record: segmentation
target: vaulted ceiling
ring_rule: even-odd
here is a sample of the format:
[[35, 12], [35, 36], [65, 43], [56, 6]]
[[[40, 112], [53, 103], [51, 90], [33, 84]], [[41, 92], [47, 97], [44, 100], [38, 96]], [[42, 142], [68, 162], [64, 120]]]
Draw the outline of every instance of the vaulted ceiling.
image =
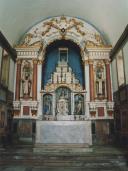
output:
[[3, 33], [12, 45], [16, 44], [21, 38], [25, 33], [27, 30], [40, 21], [50, 17], [58, 16], [62, 15], [71, 16], [77, 17], [83, 19], [97, 28], [104, 37], [108, 43], [114, 45], [119, 38], [128, 23], [128, 0], [0, 0], [0, 28]]

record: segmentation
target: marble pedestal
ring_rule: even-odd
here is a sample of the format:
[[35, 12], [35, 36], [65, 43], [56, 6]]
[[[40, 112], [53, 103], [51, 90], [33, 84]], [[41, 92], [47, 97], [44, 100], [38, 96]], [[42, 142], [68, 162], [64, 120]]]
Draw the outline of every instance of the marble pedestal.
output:
[[78, 146], [83, 146], [92, 145], [91, 125], [91, 121], [86, 121], [87, 120], [83, 121], [37, 121], [36, 124], [36, 138], [35, 143], [42, 146], [51, 145], [56, 146], [54, 145], [60, 146], [58, 145], [67, 146], [73, 146], [71, 145]]

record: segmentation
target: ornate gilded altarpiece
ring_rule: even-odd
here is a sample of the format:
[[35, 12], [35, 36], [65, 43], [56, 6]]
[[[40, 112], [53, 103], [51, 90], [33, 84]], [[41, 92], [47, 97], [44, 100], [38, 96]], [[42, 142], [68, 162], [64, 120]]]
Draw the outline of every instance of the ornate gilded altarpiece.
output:
[[[99, 32], [92, 26], [86, 22], [80, 19], [72, 17], [62, 16], [47, 19], [39, 23], [31, 28], [24, 36], [20, 44], [16, 47], [18, 59], [17, 66], [17, 71], [21, 71], [21, 74], [16, 73], [17, 75], [15, 90], [16, 90], [15, 96], [16, 96], [14, 103], [14, 119], [32, 119], [36, 120], [38, 125], [38, 129], [41, 129], [41, 125], [43, 124], [43, 120], [52, 122], [57, 121], [61, 123], [63, 121], [69, 122], [73, 121], [74, 123], [78, 121], [88, 122], [88, 129], [90, 133], [88, 136], [91, 137], [91, 120], [109, 120], [113, 119], [113, 104], [111, 84], [111, 74], [109, 64], [109, 54], [111, 47], [104, 40]], [[79, 80], [68, 63], [68, 58], [64, 56], [65, 54], [64, 49], [60, 49], [62, 50], [63, 57], [59, 59], [55, 70], [52, 74], [46, 85], [42, 88], [42, 75], [44, 74], [44, 70], [42, 69], [45, 64], [46, 50], [49, 45], [58, 40], [68, 40], [73, 42], [79, 47], [81, 59], [83, 67], [84, 82], [85, 86], [84, 87], [80, 84]], [[25, 106], [29, 107], [29, 111], [28, 115], [24, 115], [23, 111]], [[39, 139], [39, 130], [37, 140], [40, 144], [43, 140]], [[103, 114], [102, 116], [98, 113], [102, 107]], [[20, 84], [20, 88], [18, 87]], [[91, 138], [90, 143], [91, 145]]]

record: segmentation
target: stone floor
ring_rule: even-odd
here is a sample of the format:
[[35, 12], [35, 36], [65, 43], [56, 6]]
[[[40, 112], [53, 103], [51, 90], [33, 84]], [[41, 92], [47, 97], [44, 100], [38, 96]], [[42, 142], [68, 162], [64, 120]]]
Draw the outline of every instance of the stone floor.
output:
[[121, 149], [110, 146], [93, 146], [92, 148], [92, 152], [90, 151], [75, 151], [75, 153], [73, 149], [68, 150], [66, 149], [53, 148], [55, 149], [45, 149], [40, 152], [38, 150], [38, 153], [33, 152], [33, 148], [30, 146], [20, 146], [16, 147], [8, 147], [4, 149], [0, 147], [0, 171], [128, 171], [128, 162], [127, 158], [128, 154], [128, 150], [124, 149]]
[[73, 167], [67, 168], [49, 168], [35, 167], [19, 166], [11, 166], [9, 167], [1, 167], [0, 171], [127, 171], [127, 168], [118, 169], [116, 168], [108, 168], [110, 169], [102, 168], [103, 169], [97, 168], [92, 168], [88, 169], [84, 168], [71, 168]]

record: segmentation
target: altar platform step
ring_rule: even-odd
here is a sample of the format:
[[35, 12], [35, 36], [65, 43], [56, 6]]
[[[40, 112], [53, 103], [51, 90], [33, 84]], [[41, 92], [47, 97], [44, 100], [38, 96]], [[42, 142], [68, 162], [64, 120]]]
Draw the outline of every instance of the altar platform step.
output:
[[[75, 150], [75, 148], [68, 149], [66, 150], [59, 147], [59, 149], [55, 149], [51, 148], [50, 149], [46, 148], [45, 150], [35, 153], [31, 147], [30, 148], [21, 146], [22, 147], [17, 147], [2, 149], [0, 149], [0, 166], [15, 165], [15, 166], [20, 165], [30, 166], [34, 167], [37, 166], [51, 168], [55, 168], [62, 167], [66, 168], [70, 167], [83, 168], [89, 169], [93, 168], [92, 171], [96, 168], [103, 169], [101, 170], [104, 171], [103, 168], [115, 168], [115, 170], [115, 171], [119, 170], [116, 168], [120, 168], [127, 167], [128, 151], [128, 149], [119, 149], [112, 147], [92, 147], [93, 150], [91, 151], [92, 152], [81, 150], [85, 148], [77, 148], [77, 150]], [[82, 151], [77, 151], [80, 150]], [[128, 170], [123, 170], [126, 171]]]
[[94, 150], [87, 144], [57, 144], [59, 145], [55, 144], [45, 144], [47, 145], [43, 144], [45, 145], [39, 144], [38, 144], [34, 146], [33, 151], [35, 153], [50, 154], [54, 154], [58, 155], [56, 154], [62, 155], [60, 154], [64, 155], [64, 154], [68, 155], [72, 154], [77, 155], [81, 155], [83, 154], [92, 152]]
[[[113, 147], [96, 147], [92, 146], [93, 150], [92, 152], [82, 152], [84, 153], [76, 152], [72, 152], [57, 150], [54, 152], [52, 148], [50, 150], [52, 151], [46, 151], [42, 152], [34, 153], [32, 147], [28, 148], [21, 146], [11, 148], [7, 148], [0, 151], [0, 167], [1, 171], [7, 171], [9, 170], [4, 170], [4, 168], [9, 168], [13, 167], [17, 168], [19, 167], [23, 171], [77, 171], [75, 170], [84, 171], [128, 171], [127, 162], [127, 157], [128, 151], [124, 150], [117, 149]], [[20, 169], [15, 170], [20, 171]], [[24, 170], [22, 169], [25, 168]]]

